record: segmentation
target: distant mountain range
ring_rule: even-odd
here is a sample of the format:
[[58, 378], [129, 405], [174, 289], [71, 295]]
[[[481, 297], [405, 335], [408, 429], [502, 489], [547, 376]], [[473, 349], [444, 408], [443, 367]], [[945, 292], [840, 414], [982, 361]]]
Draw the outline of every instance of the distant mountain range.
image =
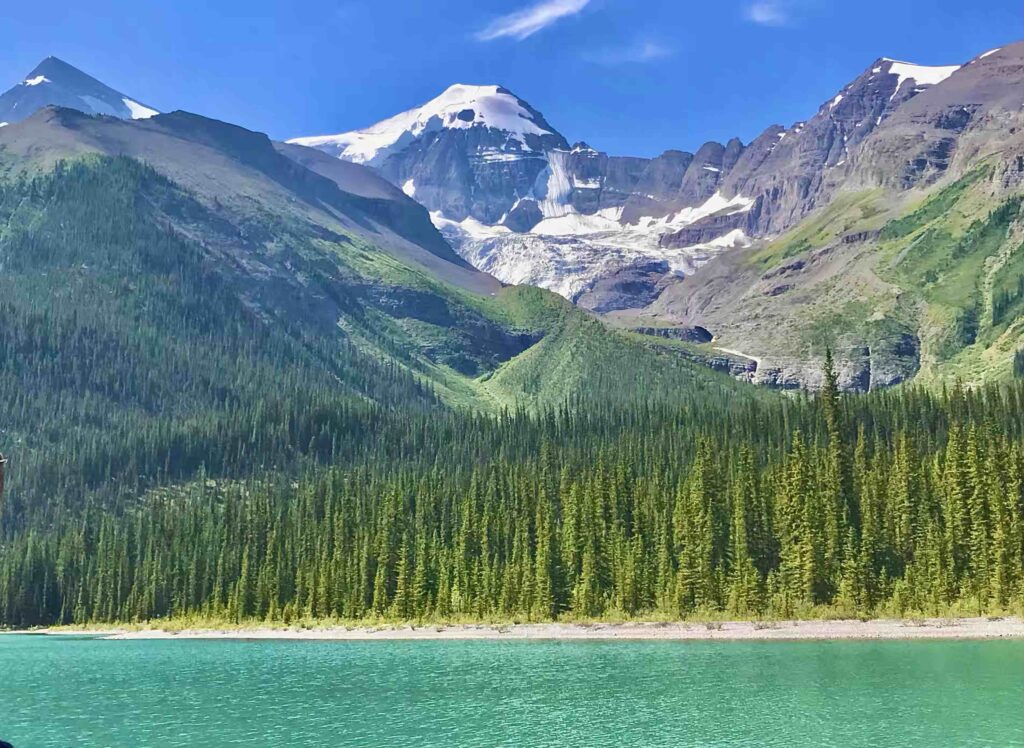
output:
[[[715, 342], [691, 353], [759, 382], [782, 386], [813, 383], [824, 343], [837, 346], [845, 386], [870, 389], [916, 376], [1007, 376], [1020, 334], [1013, 313], [994, 323], [993, 309], [1016, 304], [1017, 244], [1023, 229], [1015, 213], [984, 247], [968, 247], [993, 212], [1024, 190], [1024, 42], [982, 53], [964, 64], [929, 68], [880, 57], [802, 123], [771, 126], [751, 142], [708, 142], [693, 152], [672, 150], [652, 159], [607, 155], [581, 142], [572, 145], [532, 105], [501, 86], [454, 85], [430, 102], [357, 132], [299, 138], [273, 147], [278, 155], [313, 172], [368, 184], [375, 173], [391, 192], [388, 231], [404, 238], [404, 247], [444, 276], [476, 269], [507, 283], [546, 287], [626, 328], [688, 339], [690, 329], [709, 331]], [[48, 123], [69, 121], [66, 114], [31, 115], [51, 105], [124, 120], [154, 118], [122, 132], [113, 126], [75, 125], [95, 138], [76, 136], [74, 147], [57, 149], [64, 156], [93, 148], [148, 159], [148, 146], [110, 145], [171, 127], [199, 127], [181, 113], [164, 116], [52, 57], [0, 97], [0, 161], [16, 153], [39, 155], [30, 147]], [[166, 142], [159, 147], [169, 173], [189, 183], [192, 155], [167, 156]], [[894, 227], [916, 215], [916, 229], [897, 237]], [[252, 141], [234, 128], [231, 147]]]
[[[926, 67], [882, 58], [825, 103], [811, 118], [787, 128], [775, 124], [746, 146], [738, 139], [706, 143], [694, 153], [673, 150], [653, 159], [610, 156], [580, 143], [571, 146], [532, 106], [500, 86], [453, 86], [429, 103], [357, 132], [292, 140], [354, 162], [369, 164], [428, 208], [447, 237], [468, 261], [506, 281], [544, 286], [597, 311], [634, 308], [654, 301], [673, 276], [688, 275], [715, 254], [790, 228], [850, 179], [862, 179], [857, 164], [861, 144], [912, 99], [958, 72], [962, 66]], [[940, 148], [925, 147], [922, 164], [908, 168], [906, 176], [886, 175], [908, 187], [944, 169]]]

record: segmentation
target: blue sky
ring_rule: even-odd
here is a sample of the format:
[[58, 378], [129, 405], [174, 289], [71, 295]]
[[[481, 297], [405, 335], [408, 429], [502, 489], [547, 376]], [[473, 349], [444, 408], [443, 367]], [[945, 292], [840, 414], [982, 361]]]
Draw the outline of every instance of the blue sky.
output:
[[430, 3], [405, 0], [177, 0], [173, 3], [150, 0], [48, 0], [45, 13], [32, 3], [9, 3], [3, 11], [4, 42], [0, 46], [0, 80], [3, 89], [21, 79], [44, 56], [55, 54], [129, 95], [163, 110], [185, 109], [250, 127], [278, 138], [339, 132], [360, 127], [428, 100], [452, 83], [503, 84], [535, 106], [571, 141], [582, 140], [615, 154], [650, 156], [669, 148], [694, 150], [707, 140], [738, 136], [747, 142], [772, 122], [786, 125], [806, 117], [880, 55], [926, 64], [953, 64], [1024, 36], [1022, 0], [710, 0], [439, 0]]

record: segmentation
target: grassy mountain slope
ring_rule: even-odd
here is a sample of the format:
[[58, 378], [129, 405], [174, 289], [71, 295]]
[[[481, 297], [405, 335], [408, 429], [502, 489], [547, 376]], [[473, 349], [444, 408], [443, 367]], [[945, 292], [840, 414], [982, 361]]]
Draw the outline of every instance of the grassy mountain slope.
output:
[[879, 236], [882, 251], [889, 258], [882, 271], [901, 287], [912, 289], [919, 306], [918, 327], [922, 345], [922, 379], [945, 380], [957, 377], [973, 382], [1011, 377], [1013, 356], [1022, 343], [1020, 278], [1024, 277], [1021, 250], [1024, 246], [1024, 218], [1021, 195], [1005, 195], [995, 200], [982, 188], [991, 171], [983, 167], [933, 195], [912, 213], [888, 225]]
[[754, 380], [776, 385], [798, 380], [814, 384], [826, 345], [836, 349], [844, 385], [861, 389], [890, 385], [915, 377], [932, 384], [962, 378], [970, 383], [1010, 378], [1015, 354], [1021, 346], [1022, 284], [1024, 228], [1020, 191], [1004, 182], [1002, 164], [984, 162], [957, 179], [949, 179], [928, 190], [899, 194], [879, 189], [843, 193], [798, 226], [769, 243], [719, 257], [696, 276], [670, 289], [641, 316], [705, 326], [717, 336], [716, 345], [742, 351], [761, 362]]

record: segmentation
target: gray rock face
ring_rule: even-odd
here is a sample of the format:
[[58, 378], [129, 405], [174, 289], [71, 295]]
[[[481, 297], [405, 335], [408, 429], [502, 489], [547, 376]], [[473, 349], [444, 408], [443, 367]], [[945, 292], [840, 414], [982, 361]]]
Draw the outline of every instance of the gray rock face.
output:
[[[530, 194], [547, 165], [541, 153], [515, 150], [503, 151], [508, 137], [503, 131], [485, 127], [438, 131], [411, 145], [400, 153], [389, 156], [378, 168], [381, 175], [400, 186], [411, 182], [410, 192], [431, 211], [438, 211], [458, 221], [471, 216], [486, 224], [499, 223], [521, 196]], [[565, 145], [560, 136], [548, 137], [546, 145], [553, 147]], [[497, 152], [509, 158], [488, 158], [482, 154]]]
[[123, 119], [144, 119], [157, 114], [156, 110], [122, 94], [57, 58], [49, 57], [41, 63], [22, 81], [0, 96], [0, 123], [12, 124], [24, 120], [40, 109], [47, 106], [58, 106], [70, 108], [89, 114], [111, 116]]
[[960, 68], [939, 85], [930, 87], [909, 99], [884, 119], [882, 126], [872, 133], [851, 156], [845, 179], [852, 185], [877, 185], [899, 190], [934, 181], [951, 172], [954, 176], [965, 174], [982, 158], [995, 154], [1000, 156], [1000, 167], [1007, 176], [1006, 187], [1022, 184], [1015, 158], [1024, 151], [1024, 42], [1018, 42], [979, 56]]
[[660, 282], [670, 270], [666, 262], [637, 263], [637, 264], [614, 274], [598, 279], [594, 285], [575, 300], [578, 305], [599, 313], [634, 308], [637, 301], [651, 303], [657, 298], [661, 291]]
[[957, 67], [927, 68], [880, 58], [831, 100], [823, 104], [812, 118], [786, 129], [776, 126], [770, 127], [743, 151], [722, 182], [724, 194], [740, 194], [760, 200], [760, 207], [749, 229], [756, 236], [779, 233], [793, 226], [814, 209], [826, 203], [838, 188], [844, 185], [852, 162], [864, 142], [877, 130], [887, 128], [887, 120], [917, 96], [953, 74]]
[[710, 343], [713, 339], [711, 333], [704, 328], [699, 326], [693, 327], [641, 327], [633, 328], [632, 332], [675, 340], [697, 343]]
[[677, 198], [682, 179], [694, 158], [693, 154], [681, 151], [668, 151], [658, 157], [645, 162], [642, 170], [631, 187], [624, 205], [623, 222], [632, 223], [645, 216], [663, 217]]

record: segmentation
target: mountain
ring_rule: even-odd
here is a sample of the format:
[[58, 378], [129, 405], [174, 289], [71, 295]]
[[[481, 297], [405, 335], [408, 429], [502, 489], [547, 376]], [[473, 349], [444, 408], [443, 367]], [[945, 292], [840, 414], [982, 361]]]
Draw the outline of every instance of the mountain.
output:
[[[0, 162], [12, 177], [29, 170], [49, 172], [71, 159], [125, 157], [144, 163], [172, 185], [188, 208], [158, 208], [159, 222], [172, 232], [199, 243], [206, 265], [234, 289], [252, 314], [319, 337], [381, 339], [369, 346], [394, 345], [387, 335], [388, 319], [372, 320], [375, 315], [401, 311], [417, 297], [419, 281], [383, 283], [379, 275], [418, 276], [475, 294], [497, 294], [501, 285], [458, 258], [436, 230], [423, 208], [366, 168], [339, 163], [317, 152], [273, 142], [264, 135], [188, 113], [176, 112], [140, 121], [97, 118], [69, 109], [44, 108], [28, 119], [0, 130]], [[486, 359], [506, 357], [517, 344], [514, 336], [478, 333], [475, 338], [442, 321], [446, 336], [468, 336], [442, 345], [436, 335], [420, 347], [406, 334], [406, 357], [413, 368], [449, 362], [470, 370], [484, 363], [472, 351], [483, 352]], [[453, 305], [481, 324], [485, 323], [452, 296], [451, 306], [440, 301], [410, 312], [428, 318], [432, 305], [440, 319], [457, 318]], [[357, 311], [357, 319], [339, 329], [339, 320]]]
[[1014, 376], [1016, 352], [1023, 347], [1019, 283], [1023, 274], [1024, 218], [1019, 209], [1024, 180], [1024, 43], [1015, 43], [977, 57], [926, 87], [904, 78], [891, 101], [872, 89], [883, 75], [892, 79], [898, 64], [873, 66], [852, 88], [872, 95], [838, 101], [829, 124], [821, 111], [799, 135], [811, 141], [790, 164], [815, 156], [817, 179], [804, 179], [780, 166], [742, 184], [742, 190], [769, 189], [780, 195], [767, 218], [765, 239], [748, 249], [722, 255], [691, 278], [673, 280], [647, 309], [621, 313], [623, 323], [700, 325], [715, 333], [717, 345], [743, 352], [758, 365], [755, 381], [793, 386], [815, 381], [820, 350], [830, 342], [843, 361], [844, 385], [864, 389], [906, 380], [979, 382]]
[[123, 119], [145, 119], [158, 114], [156, 110], [111, 88], [56, 57], [48, 57], [29, 73], [24, 80], [0, 95], [0, 123], [9, 124], [21, 121], [45, 106], [59, 106], [73, 108], [88, 114], [113, 116]]
[[735, 137], [724, 144], [710, 141], [693, 153], [672, 150], [654, 159], [611, 157], [580, 142], [570, 147], [534, 108], [500, 86], [454, 86], [430, 103], [360, 131], [331, 136], [300, 138], [294, 141], [351, 161], [368, 164], [427, 207], [450, 242], [476, 266], [505, 281], [543, 286], [598, 312], [642, 306], [655, 300], [671, 277], [690, 274], [722, 250], [750, 245], [751, 239], [787, 228], [808, 213], [828, 194], [830, 172], [843, 167], [846, 154], [903, 104], [951, 75], [958, 67], [929, 68], [881, 58], [808, 120], [787, 128], [773, 126], [748, 146]]
[[[1019, 228], [1012, 201], [1021, 188], [1021, 43], [982, 54], [962, 66], [922, 67], [881, 57], [803, 122], [769, 128], [749, 145], [735, 139], [647, 159], [615, 157], [567, 140], [532, 106], [501, 86], [455, 86], [425, 105], [358, 132], [279, 143], [237, 127], [178, 112], [137, 121], [97, 118], [54, 107], [1, 130], [0, 167], [8, 176], [95, 154], [141, 160], [204, 205], [218, 221], [198, 229], [161, 219], [208, 242], [247, 271], [232, 281], [259, 314], [334, 336], [350, 308], [359, 308], [359, 323], [345, 322], [344, 334], [384, 358], [401, 354], [405, 369], [434, 383], [443, 398], [493, 402], [499, 375], [482, 384], [464, 379], [496, 375], [553, 328], [539, 321], [512, 327], [463, 295], [506, 298], [499, 281], [550, 288], [619, 326], [645, 334], [644, 345], [664, 346], [666, 338], [682, 339], [681, 353], [757, 382], [780, 386], [815, 385], [824, 346], [836, 347], [844, 387], [867, 389], [919, 377], [1009, 377], [1016, 348], [1016, 244]], [[318, 267], [326, 240], [335, 271]], [[393, 282], [392, 273], [419, 278], [413, 285]]]
[[[809, 122], [766, 136], [757, 151], [736, 141], [646, 161], [609, 158], [582, 144], [567, 146], [531, 108], [502, 89], [454, 94], [447, 110], [410, 114], [395, 128], [335, 141], [374, 167], [180, 110], [134, 121], [49, 105], [0, 130], [0, 446], [11, 459], [0, 507], [0, 626], [160, 621], [298, 624], [313, 619], [380, 621], [640, 617], [907, 615], [1010, 611], [1021, 582], [1019, 446], [1024, 385], [943, 392], [911, 387], [883, 397], [840, 398], [826, 349], [836, 349], [845, 386], [869, 389], [911, 377], [986, 381], [1024, 374], [1024, 152], [1020, 79], [1024, 46], [986, 54], [943, 78], [884, 61]], [[543, 289], [506, 287], [455, 252], [444, 235], [476, 232], [476, 264], [518, 256], [540, 268], [551, 245], [598, 268], [576, 296], [590, 304], [628, 307], [598, 317]], [[479, 218], [509, 196], [500, 176], [538, 171], [528, 194], [513, 191], [525, 224]], [[821, 397], [787, 398], [696, 365], [698, 359], [737, 376], [780, 386], [824, 383]], [[466, 183], [431, 182], [422, 205], [409, 196], [440, 162]], [[466, 211], [450, 218], [430, 197]], [[489, 161], [469, 157], [500, 142]], [[578, 271], [551, 263], [553, 279]], [[617, 247], [622, 267], [601, 266]]]
[[430, 209], [461, 220], [471, 216], [487, 223], [498, 223], [521, 191], [530, 189], [545, 166], [546, 152], [567, 147], [564, 138], [552, 129], [537, 111], [502, 87], [454, 85], [429, 103], [359, 131], [339, 135], [296, 139], [290, 142], [313, 147], [347, 160], [375, 167], [380, 173]]
[[[977, 202], [964, 208], [970, 219], [983, 219], [982, 210], [999, 206], [1021, 186], [1019, 158], [1023, 44], [1017, 43], [987, 52], [961, 65], [925, 66], [879, 57], [803, 122], [769, 127], [748, 145], [737, 139], [706, 143], [694, 152], [673, 150], [653, 159], [612, 157], [583, 144], [535, 143], [529, 154], [530, 173], [510, 175], [501, 158], [518, 164], [526, 155], [494, 149], [494, 141], [516, 142], [511, 132], [474, 115], [459, 133], [479, 128], [492, 134], [484, 155], [469, 138], [452, 138], [440, 123], [434, 133], [408, 125], [422, 116], [404, 115], [387, 121], [389, 149], [375, 153], [372, 166], [390, 181], [414, 192], [450, 243], [467, 261], [506, 282], [539, 285], [636, 329], [679, 326], [709, 330], [721, 347], [746, 352], [732, 361], [756, 381], [788, 387], [815, 381], [826, 329], [842, 340], [844, 385], [857, 388], [888, 385], [925, 372], [947, 371], [948, 349], [934, 354], [923, 341], [918, 311], [901, 313], [870, 330], [851, 331], [840, 298], [852, 303], [878, 293], [918, 296], [924, 279], [909, 276], [896, 283], [874, 268], [878, 235], [889, 221], [901, 219], [922, 200], [980, 168], [992, 168], [992, 175], [966, 190]], [[374, 128], [334, 137], [346, 146], [330, 152], [346, 160], [357, 157], [348, 144], [362, 143]], [[440, 168], [430, 154], [440, 140], [453, 168]], [[1007, 373], [1013, 347], [1004, 340], [997, 371]], [[955, 319], [980, 313], [960, 307], [940, 313]], [[497, 195], [483, 206], [466, 199], [477, 194]], [[991, 280], [974, 274], [971, 282], [983, 290]], [[303, 139], [313, 147], [328, 148], [323, 139]]]
[[3, 412], [2, 451], [17, 453], [23, 476], [0, 511], [7, 526], [20, 526], [58, 481], [70, 504], [113, 487], [190, 479], [201, 470], [228, 478], [276, 466], [287, 470], [366, 450], [384, 413], [420, 414], [466, 408], [493, 414], [507, 408], [530, 410], [560, 404], [582, 393], [600, 402], [628, 401], [638, 393], [665, 402], [736, 389], [737, 384], [698, 365], [669, 341], [645, 340], [611, 329], [547, 291], [507, 287], [460, 259], [433, 225], [427, 210], [368, 168], [300, 146], [273, 142], [265, 135], [194, 114], [174, 112], [136, 121], [94, 116], [68, 108], [47, 107], [0, 131], [0, 406]]
[[[747, 210], [752, 204], [740, 197], [730, 201], [700, 187], [707, 182], [694, 175], [684, 192], [694, 200], [666, 194], [660, 201], [645, 197], [646, 212], [636, 206], [640, 197], [659, 190], [654, 185], [683, 175], [694, 158], [690, 154], [668, 154], [660, 160], [609, 157], [580, 142], [571, 146], [533, 107], [501, 86], [453, 86], [425, 105], [362, 130], [338, 135], [299, 138], [289, 142], [317, 148], [339, 158], [371, 166], [428, 208], [447, 239], [469, 262], [506, 282], [546, 287], [576, 301], [601, 278], [629, 271], [639, 276], [641, 286], [672, 271], [690, 269], [705, 259], [707, 252], [745, 241], [739, 230], [702, 247], [672, 251], [669, 259], [659, 247], [660, 236], [706, 215]], [[615, 301], [607, 297], [588, 306], [595, 309], [616, 308]], [[709, 152], [694, 172], [708, 173], [713, 157]], [[671, 217], [673, 207], [693, 209]]]

